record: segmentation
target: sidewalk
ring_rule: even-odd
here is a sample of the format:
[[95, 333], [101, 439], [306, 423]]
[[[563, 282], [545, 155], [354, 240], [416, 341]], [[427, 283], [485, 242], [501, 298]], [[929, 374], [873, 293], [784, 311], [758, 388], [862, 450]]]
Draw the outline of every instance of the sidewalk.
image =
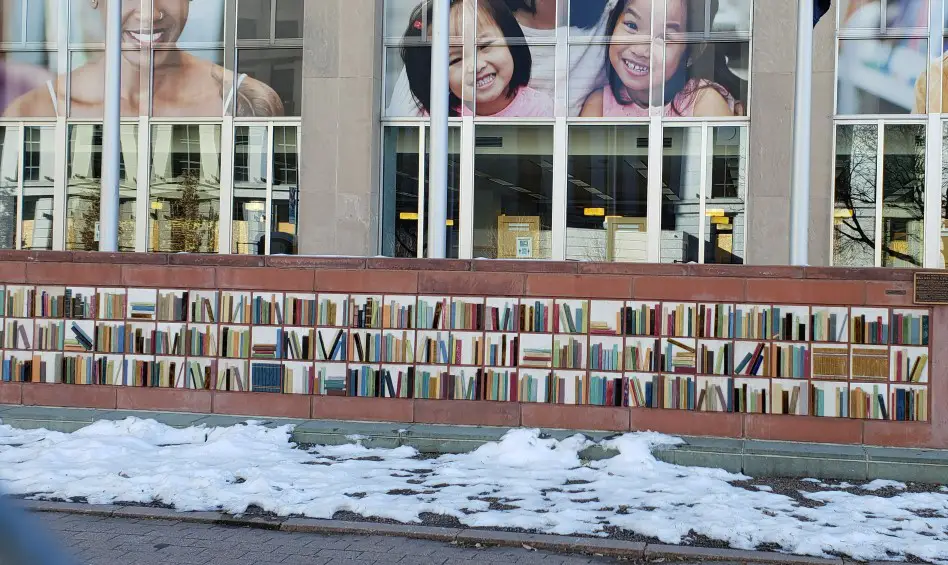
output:
[[[941, 483], [948, 477], [948, 450], [933, 450], [827, 444], [804, 444], [788, 442], [682, 436], [684, 444], [673, 447], [659, 447], [653, 455], [664, 462], [688, 466], [713, 467], [757, 477], [777, 477], [835, 479], [861, 481], [884, 479], [906, 482]], [[296, 426], [292, 437], [293, 441], [303, 444], [336, 445], [352, 443], [356, 437], [368, 448], [393, 448], [408, 445], [425, 454], [467, 453], [489, 442], [498, 441], [509, 428], [316, 420], [297, 420], [183, 413], [125, 411], [0, 405], [0, 422], [22, 429], [44, 428], [56, 431], [71, 432], [99, 420], [121, 420], [128, 417], [151, 419], [175, 428], [205, 425], [210, 427], [234, 425], [248, 420], [265, 421], [271, 426], [291, 424]], [[594, 447], [581, 453], [584, 459], [599, 460], [615, 454]], [[560, 439], [575, 435], [575, 430], [541, 430], [550, 437]], [[584, 432], [593, 442], [614, 436], [607, 432]]]

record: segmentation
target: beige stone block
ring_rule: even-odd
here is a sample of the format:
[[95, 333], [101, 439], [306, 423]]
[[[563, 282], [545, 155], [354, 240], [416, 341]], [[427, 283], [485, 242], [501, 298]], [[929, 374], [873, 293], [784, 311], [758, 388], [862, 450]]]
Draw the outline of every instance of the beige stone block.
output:
[[380, 40], [382, 36], [382, 3], [375, 0], [346, 0], [341, 3], [339, 24], [340, 30], [339, 76], [371, 78], [376, 75], [380, 67], [382, 44]]
[[751, 106], [751, 119], [749, 153], [750, 162], [748, 191], [751, 195], [762, 196], [788, 196], [790, 189], [790, 178], [792, 162], [792, 105], [794, 88], [792, 74], [755, 73]]
[[747, 237], [747, 250], [748, 264], [757, 265], [784, 265], [789, 263], [789, 217], [790, 203], [789, 196], [777, 197], [756, 197], [752, 194], [748, 204], [749, 226]]
[[793, 73], [795, 65], [796, 23], [797, 2], [793, 0], [753, 0], [754, 14], [752, 73]]
[[340, 20], [340, 4], [352, 0], [319, 0], [304, 3], [304, 51], [303, 74], [304, 78], [323, 77], [337, 77], [339, 73], [339, 55], [341, 31]]

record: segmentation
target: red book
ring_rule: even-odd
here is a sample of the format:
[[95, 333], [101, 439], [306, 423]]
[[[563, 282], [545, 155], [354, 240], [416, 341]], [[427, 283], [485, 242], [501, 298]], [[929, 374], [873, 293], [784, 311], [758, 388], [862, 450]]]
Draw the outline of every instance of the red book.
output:
[[518, 377], [516, 372], [511, 371], [509, 374], [509, 392], [508, 397], [510, 401], [515, 402], [519, 402], [518, 394], [519, 390], [518, 381]]
[[[558, 333], [559, 331], [560, 316], [559, 313], [559, 304], [553, 304], [553, 333]], [[546, 323], [543, 324], [546, 326]]]
[[882, 337], [883, 320], [881, 316], [877, 317], [877, 321], [876, 342], [874, 343], [881, 344], [883, 335]]
[[896, 361], [897, 365], [896, 374], [896, 381], [902, 381], [903, 379], [902, 371], [903, 363], [903, 351], [896, 351]]

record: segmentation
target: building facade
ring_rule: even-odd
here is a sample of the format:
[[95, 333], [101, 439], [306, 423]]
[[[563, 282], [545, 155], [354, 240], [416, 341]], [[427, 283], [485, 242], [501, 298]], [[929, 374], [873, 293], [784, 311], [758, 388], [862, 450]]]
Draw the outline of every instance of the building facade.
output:
[[[452, 0], [451, 17], [448, 254], [453, 257], [642, 262], [784, 264], [788, 262], [796, 1], [776, 0]], [[427, 232], [431, 3], [417, 0], [142, 0], [124, 2], [121, 250], [424, 257]], [[943, 267], [946, 202], [942, 78], [948, 3], [943, 0], [840, 0], [815, 29], [811, 159], [810, 264], [846, 266]], [[95, 249], [98, 233], [105, 0], [4, 0], [0, 19], [0, 249]]]

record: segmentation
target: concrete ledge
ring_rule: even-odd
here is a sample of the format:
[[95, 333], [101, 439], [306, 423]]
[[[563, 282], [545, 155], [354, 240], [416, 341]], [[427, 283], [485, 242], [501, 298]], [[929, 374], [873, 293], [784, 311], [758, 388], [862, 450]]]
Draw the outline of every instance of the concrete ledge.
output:
[[194, 523], [202, 523], [323, 535], [353, 535], [402, 537], [472, 545], [478, 544], [511, 547], [522, 547], [564, 553], [602, 555], [627, 559], [658, 561], [663, 559], [737, 562], [744, 563], [775, 563], [795, 565], [844, 565], [842, 558], [828, 559], [779, 553], [641, 543], [610, 539], [523, 533], [490, 530], [445, 528], [410, 525], [351, 522], [324, 519], [243, 517], [214, 512], [178, 512], [172, 509], [133, 506], [97, 505], [18, 500], [19, 507], [35, 512], [70, 513], [136, 519], [169, 520]]
[[[684, 444], [656, 448], [654, 456], [664, 462], [688, 466], [714, 467], [755, 476], [857, 480], [888, 479], [906, 482], [941, 483], [948, 474], [948, 450], [886, 447], [731, 438], [680, 436]], [[0, 405], [0, 422], [24, 429], [44, 428], [70, 433], [99, 420], [119, 420], [129, 417], [148, 418], [179, 429], [199, 424], [211, 427], [237, 425], [252, 419], [268, 426], [296, 425], [291, 440], [298, 443], [336, 445], [359, 441], [369, 448], [392, 448], [410, 446], [423, 453], [468, 453], [490, 441], [498, 441], [510, 428], [498, 427], [386, 422], [316, 420], [181, 413], [7, 405]], [[597, 442], [613, 436], [617, 432], [593, 432], [541, 428], [543, 435], [561, 440], [579, 433]], [[580, 456], [588, 461], [613, 457], [617, 453], [597, 445], [583, 451]]]

